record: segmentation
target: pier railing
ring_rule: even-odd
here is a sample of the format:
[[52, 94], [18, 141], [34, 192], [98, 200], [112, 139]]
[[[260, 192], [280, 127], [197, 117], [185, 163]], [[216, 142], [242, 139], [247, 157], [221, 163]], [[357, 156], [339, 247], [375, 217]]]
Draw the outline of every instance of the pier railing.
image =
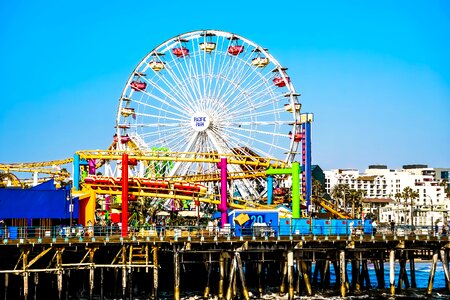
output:
[[[160, 240], [169, 239], [187, 238], [191, 239], [220, 238], [228, 239], [233, 238], [272, 238], [305, 236], [326, 238], [330, 236], [341, 237], [365, 237], [369, 236], [373, 238], [420, 238], [425, 236], [438, 238], [447, 237], [448, 232], [446, 228], [435, 228], [431, 226], [416, 226], [400, 225], [393, 228], [389, 226], [380, 226], [376, 228], [327, 226], [318, 225], [305, 227], [271, 226], [236, 227], [226, 226], [222, 228], [216, 226], [200, 225], [198, 226], [143, 226], [137, 227], [129, 226], [129, 234], [126, 238], [151, 240], [156, 239]], [[30, 240], [40, 241], [50, 239], [78, 239], [82, 240], [88, 238], [119, 239], [121, 235], [121, 229], [118, 225], [104, 226], [83, 226], [76, 226], [5, 226], [0, 228], [0, 238], [6, 243], [10, 240], [18, 240], [22, 242]]]

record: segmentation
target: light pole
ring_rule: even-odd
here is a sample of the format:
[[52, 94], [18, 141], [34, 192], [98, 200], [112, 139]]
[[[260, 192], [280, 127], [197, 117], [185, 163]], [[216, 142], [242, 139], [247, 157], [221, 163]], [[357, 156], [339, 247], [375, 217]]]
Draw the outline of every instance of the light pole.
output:
[[414, 224], [413, 219], [413, 212], [412, 214], [413, 208], [412, 210], [413, 204], [413, 198], [411, 198], [410, 207], [410, 216], [411, 232], [413, 229]]
[[67, 199], [69, 202], [69, 213], [70, 217], [69, 226], [69, 235], [71, 235], [72, 220], [73, 216], [73, 204], [72, 202], [73, 200], [70, 189], [68, 192]]

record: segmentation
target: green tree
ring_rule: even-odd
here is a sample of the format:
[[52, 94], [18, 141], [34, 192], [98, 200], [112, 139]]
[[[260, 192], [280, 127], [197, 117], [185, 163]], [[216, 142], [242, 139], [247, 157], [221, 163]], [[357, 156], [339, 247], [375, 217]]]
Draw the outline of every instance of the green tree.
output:
[[410, 211], [410, 225], [414, 226], [413, 221], [412, 211], [414, 203], [413, 202], [414, 200], [419, 198], [419, 193], [411, 188], [412, 187], [405, 187], [402, 192], [401, 194], [401, 198], [405, 200], [405, 201], [407, 205], [409, 199]]
[[450, 187], [448, 179], [442, 179], [440, 183], [438, 184], [444, 188], [444, 192], [446, 193], [446, 197], [449, 198], [450, 198]]
[[321, 198], [325, 192], [325, 190], [323, 186], [319, 180], [315, 179], [313, 179], [312, 186], [312, 196], [316, 198]]
[[364, 198], [365, 192], [362, 190], [360, 190], [350, 189], [348, 193], [348, 200], [351, 204], [352, 209], [351, 210], [351, 214], [352, 218], [355, 218], [355, 205], [358, 209], [359, 212], [362, 205], [362, 201]]
[[347, 207], [346, 199], [348, 199], [350, 188], [348, 184], [337, 184], [332, 188], [331, 195], [332, 196], [334, 200], [338, 200], [340, 205], [341, 205], [345, 212], [346, 213], [347, 212], [346, 205]]

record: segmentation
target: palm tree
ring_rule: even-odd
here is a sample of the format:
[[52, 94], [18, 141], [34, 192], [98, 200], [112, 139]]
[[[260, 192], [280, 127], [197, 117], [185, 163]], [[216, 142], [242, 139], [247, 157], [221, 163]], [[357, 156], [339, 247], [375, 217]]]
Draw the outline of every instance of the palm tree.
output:
[[362, 205], [362, 201], [365, 193], [363, 190], [359, 190], [351, 189], [350, 188], [348, 198], [351, 203], [352, 207], [351, 214], [353, 219], [354, 217], [355, 219], [355, 206], [356, 204], [359, 209]]
[[412, 210], [413, 204], [413, 200], [419, 198], [419, 193], [415, 191], [410, 187], [405, 187], [402, 192], [401, 194], [401, 198], [405, 200], [406, 204], [410, 199], [410, 225], [413, 226]]
[[397, 202], [401, 200], [399, 199], [402, 199], [402, 193], [399, 192], [395, 194], [394, 197]]
[[319, 180], [315, 179], [313, 179], [312, 186], [312, 196], [316, 198], [321, 198], [325, 192], [324, 188], [322, 184]]
[[442, 179], [440, 183], [438, 184], [444, 188], [444, 192], [446, 193], [447, 198], [450, 198], [450, 188], [448, 179]]
[[342, 206], [344, 210], [344, 212], [347, 212], [346, 207], [346, 198], [348, 198], [348, 195], [350, 188], [348, 184], [338, 184], [334, 186], [331, 192], [333, 199], [337, 199]]

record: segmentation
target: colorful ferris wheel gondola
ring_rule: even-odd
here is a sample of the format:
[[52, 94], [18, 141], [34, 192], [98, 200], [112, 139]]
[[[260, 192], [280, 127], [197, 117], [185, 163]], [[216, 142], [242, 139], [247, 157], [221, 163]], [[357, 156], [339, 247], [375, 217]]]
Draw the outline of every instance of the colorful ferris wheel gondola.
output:
[[240, 54], [244, 51], [244, 45], [239, 43], [239, 37], [233, 35], [228, 38], [231, 42], [231, 44], [228, 48], [228, 53], [234, 56], [236, 56]]
[[202, 35], [204, 36], [204, 41], [199, 44], [200, 50], [207, 52], [205, 53], [210, 53], [216, 49], [216, 44], [217, 43], [213, 42], [212, 37], [215, 36], [213, 33], [206, 32]]

